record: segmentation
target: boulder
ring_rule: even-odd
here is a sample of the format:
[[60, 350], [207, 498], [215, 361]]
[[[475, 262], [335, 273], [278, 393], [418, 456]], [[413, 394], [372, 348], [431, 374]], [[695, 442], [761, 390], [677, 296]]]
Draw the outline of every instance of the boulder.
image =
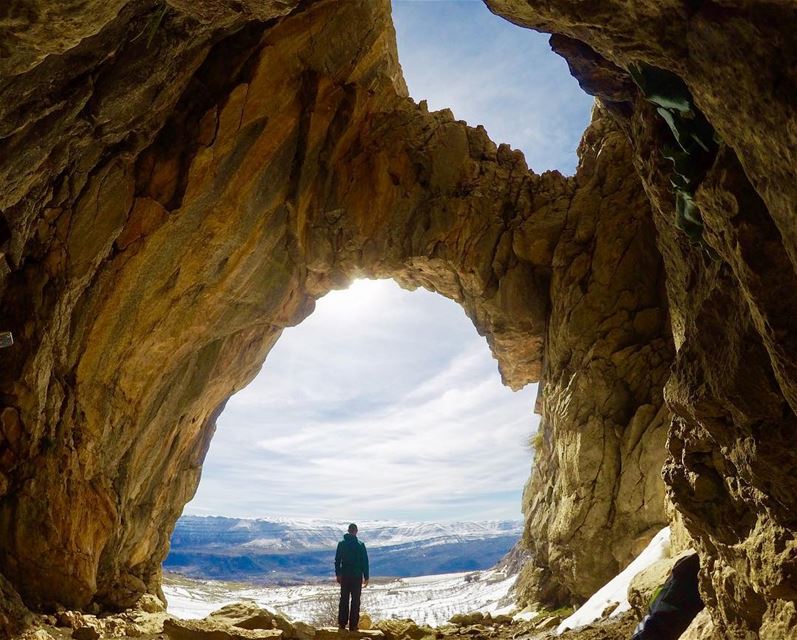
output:
[[100, 640], [102, 633], [94, 626], [85, 625], [87, 626], [81, 626], [73, 630], [72, 637], [76, 640]]
[[409, 619], [392, 619], [390, 620], [379, 620], [374, 623], [374, 628], [382, 631], [388, 640], [420, 640], [423, 638], [434, 634], [434, 630], [426, 626], [421, 626]]
[[682, 635], [679, 640], [715, 640], [715, 627], [708, 609], [704, 609], [695, 617], [690, 625]]
[[60, 611], [55, 614], [56, 626], [66, 628], [75, 629], [83, 625], [83, 615], [79, 612], [64, 610], [65, 611]]
[[366, 613], [362, 613], [359, 619], [358, 628], [361, 630], [369, 630], [373, 628], [373, 623], [371, 617]]
[[559, 616], [546, 616], [544, 615], [539, 617], [541, 619], [533, 621], [533, 628], [537, 631], [542, 631], [554, 628], [558, 626], [562, 622], [562, 618]]
[[311, 640], [315, 637], [316, 629], [309, 624], [301, 621], [293, 621], [293, 637], [297, 640]]
[[449, 620], [449, 623], [460, 626], [466, 626], [476, 624], [483, 621], [485, 619], [485, 615], [480, 612], [474, 612], [470, 613], [461, 613], [453, 615]]
[[171, 640], [275, 640], [283, 637], [283, 630], [275, 629], [245, 629], [233, 626], [220, 621], [206, 620], [190, 620], [168, 619], [164, 621], [163, 630]]
[[159, 598], [152, 594], [143, 594], [134, 607], [134, 609], [138, 609], [146, 613], [161, 613], [166, 611], [166, 604]]
[[207, 621], [217, 622], [245, 629], [261, 629], [265, 630], [278, 629], [283, 632], [283, 637], [287, 639], [296, 637], [296, 631], [293, 623], [284, 615], [250, 602], [241, 602], [227, 605], [213, 612], [206, 617]]

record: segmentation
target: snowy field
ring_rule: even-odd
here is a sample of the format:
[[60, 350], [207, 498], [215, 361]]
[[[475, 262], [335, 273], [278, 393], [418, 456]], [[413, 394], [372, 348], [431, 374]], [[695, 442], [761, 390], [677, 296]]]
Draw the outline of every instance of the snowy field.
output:
[[[419, 623], [435, 626], [445, 622], [456, 613], [478, 611], [495, 613], [511, 609], [508, 594], [516, 579], [494, 570], [405, 578], [382, 582], [371, 583], [362, 592], [362, 610], [375, 619], [410, 618]], [[225, 604], [246, 600], [283, 612], [293, 619], [312, 623], [333, 625], [339, 589], [335, 583], [280, 587], [271, 587], [231, 582], [190, 580], [173, 574], [165, 574], [163, 588], [168, 601], [168, 612], [180, 618], [202, 618]]]

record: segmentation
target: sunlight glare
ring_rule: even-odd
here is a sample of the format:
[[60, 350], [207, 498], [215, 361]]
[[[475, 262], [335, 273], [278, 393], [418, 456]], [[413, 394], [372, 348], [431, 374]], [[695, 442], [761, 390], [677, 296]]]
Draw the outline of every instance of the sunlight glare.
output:
[[319, 313], [329, 319], [354, 320], [385, 304], [396, 286], [395, 282], [390, 279], [373, 280], [369, 279], [356, 279], [345, 289], [331, 291], [317, 301], [315, 313]]

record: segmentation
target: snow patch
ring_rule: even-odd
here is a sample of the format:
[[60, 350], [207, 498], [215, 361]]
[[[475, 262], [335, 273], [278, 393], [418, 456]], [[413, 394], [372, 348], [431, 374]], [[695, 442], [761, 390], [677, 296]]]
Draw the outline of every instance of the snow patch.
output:
[[587, 625], [597, 620], [603, 616], [603, 612], [612, 604], [617, 604], [610, 614], [610, 618], [631, 609], [627, 598], [628, 586], [635, 575], [659, 560], [670, 557], [670, 528], [666, 527], [659, 532], [642, 552], [619, 574], [595, 593], [590, 599], [557, 627], [557, 635], [568, 629], [573, 629]]

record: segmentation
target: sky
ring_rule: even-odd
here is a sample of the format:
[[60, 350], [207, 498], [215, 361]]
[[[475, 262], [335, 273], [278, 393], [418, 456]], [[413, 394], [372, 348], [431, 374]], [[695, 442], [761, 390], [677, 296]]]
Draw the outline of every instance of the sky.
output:
[[405, 291], [391, 280], [356, 280], [348, 290], [334, 291], [319, 300], [315, 312], [299, 326], [285, 330], [256, 379], [229, 401], [219, 420], [196, 496], [185, 513], [256, 517], [325, 518], [350, 521], [369, 520], [427, 521], [520, 519], [520, 493], [531, 468], [531, 454], [527, 443], [538, 422], [532, 411], [536, 392], [536, 384], [516, 393], [503, 386], [489, 348], [458, 304], [426, 290]]
[[[521, 519], [521, 490], [530, 472], [532, 456], [528, 443], [539, 422], [533, 412], [536, 384], [514, 393], [503, 385], [488, 347], [458, 304], [425, 290], [410, 292], [389, 281], [356, 281], [349, 289], [332, 292], [318, 301], [315, 312], [298, 327], [287, 329], [270, 353], [260, 374], [249, 386], [231, 398], [218, 421], [197, 494], [184, 511], [194, 515], [420, 521]], [[492, 139], [520, 149], [535, 172], [553, 169], [572, 175], [576, 166], [575, 148], [588, 120], [592, 101], [569, 74], [565, 62], [549, 50], [546, 35], [517, 27], [491, 14], [480, 0], [393, 0], [400, 60], [412, 98], [428, 100], [430, 109], [451, 108], [457, 118], [485, 126]]]
[[393, 0], [393, 14], [397, 35], [400, 62], [412, 97], [417, 100], [427, 99], [430, 110], [451, 108], [455, 116], [473, 126], [482, 124], [495, 143], [505, 142], [523, 152], [531, 169], [538, 173], [556, 168], [566, 175], [574, 174], [577, 162], [575, 151], [588, 121], [593, 99], [581, 90], [577, 82], [570, 74], [564, 59], [550, 51], [547, 35], [519, 27], [491, 13], [481, 0]]

